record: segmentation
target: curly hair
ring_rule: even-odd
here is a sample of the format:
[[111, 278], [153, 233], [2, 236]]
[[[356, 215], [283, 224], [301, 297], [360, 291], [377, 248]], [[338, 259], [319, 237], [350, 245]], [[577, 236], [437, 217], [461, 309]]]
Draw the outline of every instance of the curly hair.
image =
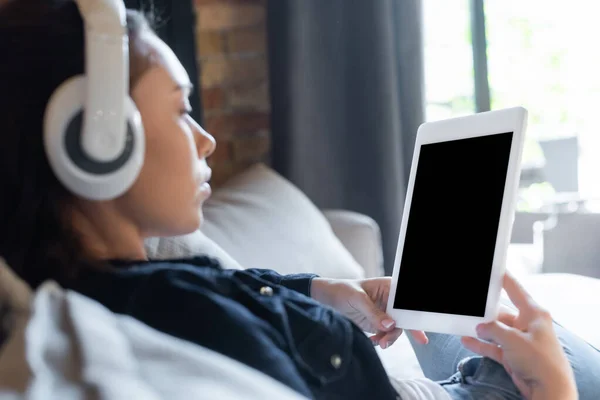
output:
[[[50, 168], [43, 146], [43, 117], [47, 103], [54, 90], [68, 78], [84, 72], [84, 25], [80, 14], [73, 0], [10, 0], [0, 7], [0, 94], [0, 254], [17, 274], [34, 288], [49, 278], [64, 285], [76, 276], [77, 270], [85, 259], [85, 252], [76, 232], [72, 228], [65, 211], [73, 198], [57, 179]], [[145, 17], [139, 12], [128, 10], [127, 17], [130, 51], [130, 84], [131, 88], [148, 67], [148, 62], [135, 47], [140, 33], [150, 28]]]

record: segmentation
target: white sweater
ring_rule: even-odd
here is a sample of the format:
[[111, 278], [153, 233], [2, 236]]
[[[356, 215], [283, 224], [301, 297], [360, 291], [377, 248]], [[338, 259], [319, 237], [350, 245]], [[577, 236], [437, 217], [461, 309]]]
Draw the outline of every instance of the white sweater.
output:
[[405, 380], [397, 380], [390, 377], [390, 381], [398, 393], [400, 400], [452, 400], [449, 394], [438, 384], [426, 378], [421, 378]]

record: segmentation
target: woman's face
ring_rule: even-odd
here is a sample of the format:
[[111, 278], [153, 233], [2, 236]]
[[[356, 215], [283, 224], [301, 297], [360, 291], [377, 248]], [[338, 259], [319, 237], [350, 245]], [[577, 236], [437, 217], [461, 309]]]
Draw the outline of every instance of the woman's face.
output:
[[128, 192], [117, 200], [117, 206], [138, 228], [143, 236], [171, 236], [189, 233], [197, 229], [202, 221], [202, 204], [210, 196], [211, 190], [208, 182], [211, 176], [211, 171], [206, 162], [206, 158], [215, 150], [215, 139], [190, 117], [190, 104], [188, 98], [192, 89], [189, 76], [175, 55], [168, 46], [152, 33], [146, 33], [139, 38], [151, 62], [151, 67], [140, 77], [132, 91], [132, 97], [141, 114], [146, 140], [145, 160], [139, 178]]

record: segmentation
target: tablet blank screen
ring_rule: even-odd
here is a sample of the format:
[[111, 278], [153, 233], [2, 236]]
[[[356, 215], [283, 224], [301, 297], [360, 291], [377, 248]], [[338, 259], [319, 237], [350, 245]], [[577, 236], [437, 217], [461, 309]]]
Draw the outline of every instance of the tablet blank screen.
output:
[[513, 132], [421, 145], [399, 274], [394, 308], [481, 317], [485, 315], [486, 303], [511, 147]]

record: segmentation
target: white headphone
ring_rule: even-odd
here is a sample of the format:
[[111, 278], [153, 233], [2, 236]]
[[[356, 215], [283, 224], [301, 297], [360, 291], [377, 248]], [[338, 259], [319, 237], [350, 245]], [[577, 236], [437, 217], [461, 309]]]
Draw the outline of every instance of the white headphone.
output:
[[44, 144], [49, 163], [58, 179], [72, 192], [81, 197], [93, 200], [105, 200], [117, 197], [129, 189], [139, 175], [143, 162], [145, 147], [145, 138], [140, 114], [129, 94], [129, 53], [124, 0], [76, 0], [85, 25], [85, 75], [71, 77], [59, 86], [52, 95], [47, 106], [44, 119]]

